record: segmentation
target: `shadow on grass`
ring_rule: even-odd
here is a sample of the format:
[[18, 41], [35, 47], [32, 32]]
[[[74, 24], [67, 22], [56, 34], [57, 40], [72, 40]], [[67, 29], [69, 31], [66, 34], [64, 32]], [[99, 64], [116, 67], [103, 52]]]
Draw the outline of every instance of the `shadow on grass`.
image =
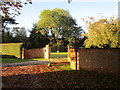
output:
[[44, 60], [44, 58], [34, 59], [25, 59], [13, 58], [2, 58], [2, 63], [13, 63], [22, 62], [35, 61]]
[[80, 70], [81, 71], [70, 70], [66, 71], [68, 70], [64, 71], [61, 71], [49, 72], [37, 74], [26, 74], [16, 75], [4, 77], [2, 77], [3, 81], [2, 79], [3, 84], [3, 88], [89, 88], [87, 89], [92, 88], [120, 88], [120, 86], [118, 84], [118, 78], [113, 76], [114, 75], [106, 74], [101, 74], [94, 71], [90, 71]]
[[9, 58], [18, 59], [16, 56], [12, 55], [0, 55], [1, 58]]

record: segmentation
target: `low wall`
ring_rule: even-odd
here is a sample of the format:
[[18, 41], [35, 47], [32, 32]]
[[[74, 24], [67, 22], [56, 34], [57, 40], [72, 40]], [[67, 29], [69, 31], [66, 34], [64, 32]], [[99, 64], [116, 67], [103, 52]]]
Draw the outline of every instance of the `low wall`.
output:
[[[82, 68], [82, 69], [89, 70], [94, 70], [102, 72], [115, 73], [119, 73], [119, 67], [120, 67], [119, 63], [120, 57], [119, 59], [120, 49], [90, 49], [80, 48], [82, 49], [78, 49], [77, 56], [78, 54], [77, 65], [78, 70]], [[75, 54], [75, 50], [74, 49], [70, 49], [69, 52], [68, 59], [69, 57], [70, 64], [72, 69], [76, 69], [76, 61], [75, 56], [76, 58]]]
[[39, 48], [35, 49], [31, 49], [27, 50], [23, 49], [25, 51], [21, 51], [24, 52], [24, 59], [28, 59], [39, 58], [44, 58], [44, 52], [45, 52], [44, 48]]

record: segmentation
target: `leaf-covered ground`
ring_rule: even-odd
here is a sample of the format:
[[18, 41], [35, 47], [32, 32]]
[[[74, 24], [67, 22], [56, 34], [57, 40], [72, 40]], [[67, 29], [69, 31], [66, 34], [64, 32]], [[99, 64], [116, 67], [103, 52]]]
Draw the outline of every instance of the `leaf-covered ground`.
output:
[[97, 88], [120, 88], [118, 79], [111, 75], [99, 74], [93, 71], [92, 72], [83, 70], [78, 71], [72, 70], [69, 67], [69, 63], [67, 62], [61, 62], [63, 63], [58, 62], [50, 65], [37, 65], [25, 66], [7, 67], [2, 67], [2, 72], [3, 70], [2, 76], [3, 88]]

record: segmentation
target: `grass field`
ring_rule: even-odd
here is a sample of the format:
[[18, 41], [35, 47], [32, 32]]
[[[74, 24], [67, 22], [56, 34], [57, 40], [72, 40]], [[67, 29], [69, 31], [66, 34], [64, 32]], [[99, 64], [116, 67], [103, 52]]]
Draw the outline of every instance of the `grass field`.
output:
[[67, 58], [68, 52], [57, 52], [59, 53], [55, 52], [51, 52], [50, 57], [51, 58]]

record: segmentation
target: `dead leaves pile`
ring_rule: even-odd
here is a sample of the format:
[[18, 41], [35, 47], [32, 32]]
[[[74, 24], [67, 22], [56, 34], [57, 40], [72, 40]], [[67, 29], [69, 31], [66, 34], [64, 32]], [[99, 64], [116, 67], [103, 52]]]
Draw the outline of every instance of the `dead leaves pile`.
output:
[[38, 65], [26, 66], [8, 67], [2, 67], [2, 72], [1, 77], [2, 75], [3, 88], [96, 88], [94, 87], [101, 88], [120, 88], [120, 87], [116, 78], [111, 76], [101, 75], [100, 75], [95, 72], [90, 72], [82, 70], [81, 71], [69, 70], [61, 69], [60, 66], [64, 66], [69, 65], [69, 63], [61, 62], [63, 63], [59, 63], [51, 64], [51, 66], [45, 65]]

